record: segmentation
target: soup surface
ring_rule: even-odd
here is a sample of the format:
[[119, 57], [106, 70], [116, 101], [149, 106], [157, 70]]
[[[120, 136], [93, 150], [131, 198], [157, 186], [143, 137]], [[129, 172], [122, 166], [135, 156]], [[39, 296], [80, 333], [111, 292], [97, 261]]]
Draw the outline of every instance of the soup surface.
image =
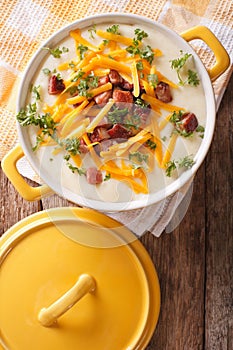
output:
[[32, 83], [26, 107], [16, 116], [21, 125], [28, 127], [32, 147], [40, 165], [42, 177], [47, 175], [60, 185], [61, 191], [70, 191], [88, 199], [115, 202], [127, 202], [144, 197], [165, 188], [195, 163], [195, 157], [203, 138], [206, 120], [206, 106], [202, 83], [197, 72], [192, 54], [183, 51], [161, 31], [149, 26], [104, 23], [104, 24], [71, 31], [69, 36], [54, 47], [44, 48], [48, 53]]

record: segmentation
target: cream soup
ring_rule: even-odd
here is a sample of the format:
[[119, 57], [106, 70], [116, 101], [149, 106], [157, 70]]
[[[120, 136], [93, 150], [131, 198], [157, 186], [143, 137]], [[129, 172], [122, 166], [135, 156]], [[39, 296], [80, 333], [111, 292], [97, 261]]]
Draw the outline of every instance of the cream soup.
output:
[[[32, 89], [29, 93], [27, 103], [36, 103], [37, 113], [41, 115], [49, 114], [56, 123], [56, 132], [50, 131], [51, 137], [40, 131], [38, 126], [28, 126], [31, 144], [35, 149], [34, 154], [38, 159], [42, 173], [59, 182], [62, 192], [70, 191], [86, 198], [110, 202], [126, 202], [142, 198], [151, 193], [157, 192], [176, 180], [181, 173], [194, 164], [196, 154], [202, 141], [206, 120], [206, 106], [202, 83], [198, 80], [193, 56], [180, 51], [179, 47], [162, 32], [145, 25], [124, 25], [114, 26], [108, 23], [72, 32], [70, 36], [52, 48], [47, 48], [48, 53], [32, 83]], [[64, 86], [58, 93], [48, 92], [49, 81], [54, 74]], [[157, 93], [157, 87], [162, 81], [169, 90], [172, 100], [164, 102]], [[193, 130], [183, 128], [184, 116], [194, 114], [198, 123]], [[101, 180], [89, 184], [87, 174], [88, 168], [95, 168]], [[118, 90], [129, 93], [134, 100], [115, 100], [113, 91]], [[100, 83], [101, 78], [108, 76], [112, 71], [116, 72], [125, 85], [108, 78], [104, 83]], [[97, 97], [110, 91], [109, 101], [98, 104]], [[115, 124], [120, 124], [120, 134], [110, 132]], [[194, 84], [190, 85], [187, 81], [190, 72], [194, 76]], [[85, 148], [85, 152], [80, 148], [77, 152], [77, 143], [70, 144], [74, 139]], [[52, 55], [57, 48], [61, 51], [59, 59]], [[97, 139], [92, 135], [98, 128]], [[137, 104], [136, 112], [131, 105]], [[120, 38], [127, 38], [124, 44]], [[175, 59], [179, 66], [175, 68]], [[181, 86], [180, 79], [185, 82]], [[102, 116], [100, 111], [105, 111]], [[95, 120], [100, 121], [95, 125]], [[142, 108], [142, 114], [138, 108]]]

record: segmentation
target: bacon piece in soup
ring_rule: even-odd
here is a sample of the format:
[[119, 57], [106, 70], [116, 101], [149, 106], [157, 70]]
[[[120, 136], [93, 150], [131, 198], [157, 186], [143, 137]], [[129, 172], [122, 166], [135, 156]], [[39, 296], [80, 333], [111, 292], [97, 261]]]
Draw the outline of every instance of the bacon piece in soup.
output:
[[59, 78], [55, 75], [51, 75], [53, 76], [50, 76], [48, 86], [48, 92], [50, 95], [54, 95], [60, 93], [65, 89], [65, 85], [63, 81], [63, 79], [57, 79]]
[[110, 70], [109, 75], [108, 74], [111, 83], [114, 85], [121, 85], [119, 84], [123, 83], [123, 79], [120, 75], [116, 70]]
[[155, 94], [157, 98], [158, 99], [163, 102], [166, 103], [170, 102], [172, 101], [172, 97], [170, 87], [167, 83], [160, 81], [155, 90]]
[[182, 115], [181, 122], [179, 125], [180, 129], [182, 129], [186, 131], [187, 133], [195, 131], [198, 125], [198, 121], [197, 118], [194, 113], [186, 113]]
[[86, 174], [87, 182], [90, 184], [100, 184], [103, 180], [102, 173], [98, 169], [94, 167], [91, 167], [87, 169]]
[[108, 83], [109, 81], [109, 76], [107, 75], [105, 76], [99, 77], [98, 82], [98, 86], [101, 86]]
[[127, 139], [131, 136], [132, 136], [131, 132], [125, 128], [125, 127], [120, 124], [115, 124], [111, 129], [107, 131], [111, 139], [119, 138], [120, 139]]
[[98, 105], [107, 103], [112, 96], [112, 90], [108, 91], [107, 91], [100, 93], [101, 94], [95, 96], [94, 99], [96, 103], [97, 105], [98, 103]]
[[132, 103], [133, 103], [133, 96], [131, 92], [129, 91], [124, 91], [120, 89], [114, 89], [113, 94], [113, 98], [115, 102]]

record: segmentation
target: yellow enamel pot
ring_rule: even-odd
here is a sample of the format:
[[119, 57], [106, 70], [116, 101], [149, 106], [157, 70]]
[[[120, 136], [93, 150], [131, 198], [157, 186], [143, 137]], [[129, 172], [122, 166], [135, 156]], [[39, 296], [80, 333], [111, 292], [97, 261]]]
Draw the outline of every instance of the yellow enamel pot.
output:
[[[202, 163], [208, 151], [212, 140], [215, 124], [216, 110], [212, 82], [225, 72], [228, 67], [230, 62], [229, 57], [225, 49], [214, 35], [208, 28], [201, 26], [195, 27], [180, 35], [162, 25], [151, 20], [140, 16], [128, 14], [101, 14], [76, 21], [54, 34], [43, 46], [54, 47], [69, 36], [70, 31], [78, 28], [82, 30], [90, 26], [106, 23], [112, 23], [132, 25], [144, 25], [149, 27], [156, 31], [163, 33], [168, 39], [177, 44], [177, 47], [184, 52], [188, 52], [192, 54], [195, 60], [195, 67], [203, 85], [206, 110], [206, 124], [204, 137], [194, 159], [194, 164], [192, 168], [184, 172], [174, 181], [153, 192], [128, 200], [103, 200], [101, 196], [97, 193], [97, 197], [88, 196], [81, 184], [82, 191], [78, 193], [70, 186], [65, 186], [58, 173], [61, 173], [61, 165], [56, 167], [54, 162], [46, 166], [35, 155], [32, 149], [30, 138], [26, 129], [18, 124], [19, 144], [3, 159], [2, 166], [4, 171], [15, 187], [24, 198], [28, 200], [37, 200], [42, 197], [55, 192], [78, 205], [88, 207], [102, 211], [118, 211], [135, 209], [144, 207], [165, 200], [166, 198], [180, 189], [191, 180]], [[40, 49], [34, 56], [25, 73], [20, 90], [17, 106], [17, 112], [25, 106], [30, 85], [33, 78], [37, 71], [40, 64], [45, 58], [47, 54], [45, 50]], [[19, 173], [16, 166], [17, 160], [21, 158], [24, 154], [25, 155], [37, 174], [45, 185], [39, 188], [30, 187], [24, 180]], [[195, 39], [199, 39], [206, 43], [209, 48], [213, 51], [215, 58], [215, 64], [207, 70], [189, 42]], [[195, 94], [195, 90], [191, 92]]]
[[37, 213], [19, 222], [3, 235], [0, 242], [0, 349], [15, 350], [66, 350], [70, 349], [101, 350], [134, 350], [145, 349], [155, 329], [158, 320], [160, 305], [160, 292], [158, 278], [153, 264], [148, 254], [140, 242], [125, 228], [115, 221], [92, 210], [77, 208], [60, 208]]

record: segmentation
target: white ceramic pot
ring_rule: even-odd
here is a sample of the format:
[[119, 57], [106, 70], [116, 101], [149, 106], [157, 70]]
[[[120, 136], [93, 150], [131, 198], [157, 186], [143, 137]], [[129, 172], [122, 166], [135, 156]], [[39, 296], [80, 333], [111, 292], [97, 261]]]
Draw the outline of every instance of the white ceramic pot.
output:
[[[88, 207], [103, 211], [116, 211], [129, 210], [144, 207], [162, 201], [166, 198], [180, 189], [193, 177], [205, 158], [211, 143], [215, 125], [215, 118], [216, 114], [214, 93], [213, 92], [212, 81], [219, 77], [229, 66], [229, 58], [227, 53], [221, 44], [209, 29], [205, 27], [195, 27], [180, 35], [160, 24], [140, 16], [125, 14], [102, 14], [79, 20], [69, 25], [55, 33], [43, 46], [50, 47], [55, 47], [62, 40], [69, 36], [70, 31], [78, 28], [82, 29], [95, 24], [111, 23], [124, 24], [142, 24], [146, 26], [152, 26], [155, 31], [159, 31], [166, 35], [169, 39], [176, 43], [180, 50], [191, 53], [194, 57], [196, 69], [203, 85], [206, 104], [206, 119], [205, 134], [197, 153], [194, 158], [195, 162], [194, 166], [181, 174], [175, 181], [158, 191], [146, 195], [141, 198], [129, 201], [129, 203], [115, 202], [87, 198], [83, 195], [78, 194], [67, 188], [64, 188], [57, 175], [53, 173], [53, 169], [43, 168], [32, 150], [27, 128], [17, 125], [20, 145], [13, 149], [4, 159], [2, 163], [3, 170], [19, 192], [26, 200], [37, 200], [43, 196], [54, 192], [79, 205]], [[47, 54], [46, 50], [39, 49], [34, 56], [25, 72], [20, 89], [17, 104], [17, 111], [24, 107], [31, 82], [37, 71], [38, 67]], [[36, 188], [28, 186], [17, 170], [16, 163], [24, 154], [35, 171], [40, 177], [46, 185]], [[211, 48], [215, 55], [216, 62], [212, 68], [207, 70], [198, 56], [188, 42], [194, 39], [201, 39]]]

